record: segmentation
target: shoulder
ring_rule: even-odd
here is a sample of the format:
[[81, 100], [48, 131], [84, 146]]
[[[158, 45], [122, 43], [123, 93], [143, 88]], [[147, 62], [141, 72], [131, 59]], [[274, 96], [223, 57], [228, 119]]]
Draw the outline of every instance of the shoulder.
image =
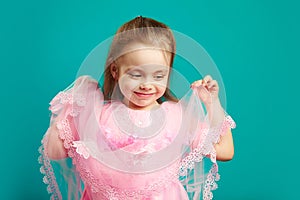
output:
[[99, 86], [99, 84], [96, 80], [89, 76], [81, 76], [76, 79], [67, 87], [63, 90], [62, 90], [54, 96], [50, 102], [50, 106], [49, 108], [52, 113], [57, 115], [63, 110], [68, 110], [67, 114], [71, 114], [72, 116], [77, 115], [80, 110], [87, 107], [92, 106], [100, 106], [103, 102], [103, 94]]
[[112, 118], [112, 114], [116, 112], [118, 107], [122, 106], [122, 103], [118, 101], [103, 101], [103, 106], [101, 112], [100, 121], [103, 122], [108, 120]]
[[108, 111], [112, 111], [112, 110], [120, 107], [124, 107], [123, 103], [119, 101], [114, 101], [108, 100], [110, 101], [103, 101], [103, 106], [102, 111], [104, 112]]

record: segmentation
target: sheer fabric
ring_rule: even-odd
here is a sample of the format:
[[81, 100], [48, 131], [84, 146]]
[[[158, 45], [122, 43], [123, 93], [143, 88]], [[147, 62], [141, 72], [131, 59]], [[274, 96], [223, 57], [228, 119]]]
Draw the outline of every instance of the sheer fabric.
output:
[[[218, 169], [214, 144], [220, 140], [220, 136], [230, 129], [235, 127], [235, 123], [228, 114], [220, 116], [208, 116], [204, 106], [199, 98], [196, 90], [189, 90], [185, 96], [176, 103], [167, 101], [151, 110], [134, 110], [125, 106], [121, 100], [115, 99], [108, 102], [104, 101], [102, 93], [97, 81], [88, 76], [81, 76], [66, 89], [55, 96], [50, 103], [50, 109], [52, 113], [49, 130], [44, 135], [40, 149], [41, 172], [45, 174], [44, 179], [52, 199], [100, 200], [111, 199], [141, 199], [145, 200], [158, 199], [171, 199], [175, 200], [194, 199], [213, 199], [212, 191], [217, 188], [216, 182], [219, 178]], [[49, 158], [49, 151], [48, 144], [51, 127], [56, 127], [59, 133], [59, 137], [63, 144], [67, 158], [56, 160]], [[212, 123], [212, 118], [217, 119]]]

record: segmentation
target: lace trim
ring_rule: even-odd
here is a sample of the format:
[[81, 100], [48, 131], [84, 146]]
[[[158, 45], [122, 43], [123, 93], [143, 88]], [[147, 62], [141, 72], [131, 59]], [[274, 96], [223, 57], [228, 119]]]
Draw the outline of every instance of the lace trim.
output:
[[209, 131], [209, 142], [216, 143], [218, 143], [220, 140], [220, 136], [222, 136], [226, 134], [229, 129], [233, 129], [237, 126], [236, 125], [234, 121], [231, 117], [232, 116], [228, 115], [225, 113], [226, 115], [223, 121], [219, 127], [217, 128], [213, 128], [210, 130]]
[[73, 141], [73, 145], [72, 145], [75, 149], [76, 147], [76, 153], [77, 153], [82, 156], [86, 159], [88, 159], [90, 155], [90, 151], [89, 150], [85, 145], [83, 142], [79, 141]]
[[[52, 167], [46, 151], [47, 140], [47, 136], [46, 134], [42, 140], [42, 144], [39, 148], [40, 155], [38, 159], [39, 163], [43, 166], [40, 167], [40, 172], [44, 175], [43, 180], [44, 183], [47, 184], [47, 190], [50, 195], [51, 193], [50, 199], [62, 199], [62, 197], [57, 184], [53, 169]], [[77, 94], [73, 95], [69, 89], [69, 92], [60, 92], [54, 97], [50, 103], [50, 110], [54, 116], [58, 114], [63, 108], [65, 104], [69, 104], [73, 105], [72, 108], [67, 110], [67, 114], [74, 117], [78, 115], [80, 111], [80, 107], [85, 106], [86, 100], [84, 96]], [[69, 142], [74, 139], [69, 135], [61, 134], [60, 138], [64, 138], [64, 147], [67, 148], [69, 147]], [[59, 123], [57, 128], [66, 127], [67, 120], [62, 120], [60, 125]], [[65, 132], [68, 132], [72, 130], [62, 130]], [[71, 155], [71, 150], [70, 153]]]
[[74, 139], [70, 126], [69, 120], [68, 119], [64, 119], [62, 120], [57, 122], [57, 127], [59, 131], [59, 135], [60, 139], [62, 139], [64, 147], [67, 151], [69, 157], [73, 158], [76, 150], [73, 148], [71, 148], [75, 145], [73, 143]]
[[180, 167], [180, 175], [186, 175], [188, 169], [193, 169], [194, 167], [194, 162], [201, 162], [204, 156], [210, 155], [211, 161], [216, 164], [216, 153], [215, 149], [213, 145], [216, 143], [218, 143], [220, 139], [220, 135], [226, 131], [230, 128], [234, 128], [236, 127], [235, 123], [232, 118], [228, 115], [227, 115], [224, 120], [220, 128], [216, 129], [209, 130], [208, 128], [203, 128], [201, 133], [202, 135], [202, 141], [204, 141], [204, 143], [200, 144], [200, 146], [196, 148], [185, 157], [182, 161]]
[[[53, 98], [54, 103], [56, 101], [58, 101], [62, 104], [72, 104], [76, 103], [78, 106], [82, 106], [81, 107], [86, 105], [86, 100], [84, 96], [76, 93], [75, 94], [67, 92], [62, 92], [64, 91], [60, 92]], [[72, 90], [73, 89], [69, 90], [72, 91]]]
[[43, 178], [43, 182], [47, 185], [47, 192], [51, 195], [50, 198], [50, 199], [55, 200], [61, 200], [62, 198], [60, 191], [59, 191], [55, 176], [51, 165], [46, 152], [45, 149], [44, 145], [48, 144], [47, 143], [47, 134], [43, 139], [42, 141], [42, 145], [40, 146], [38, 152], [39, 150], [40, 155], [38, 159], [39, 164], [41, 164], [40, 171], [44, 176]]
[[230, 115], [226, 115], [225, 119], [220, 129], [221, 136], [222, 135], [224, 135], [228, 129], [232, 129], [236, 128], [236, 124], [233, 119], [232, 119]]
[[218, 165], [216, 164], [214, 164], [210, 170], [207, 176], [204, 187], [203, 195], [203, 199], [206, 200], [210, 200], [214, 197], [213, 196], [212, 190], [216, 190], [218, 186], [216, 182], [220, 180], [220, 175], [218, 173]]
[[51, 110], [53, 114], [57, 114], [66, 104], [72, 105], [72, 108], [67, 110], [66, 113], [68, 115], [75, 117], [80, 113], [81, 108], [85, 106], [86, 104], [86, 99], [83, 95], [75, 93], [75, 94], [72, 93], [72, 89], [71, 89], [67, 92], [60, 92], [54, 97], [50, 103], [50, 110]]
[[195, 162], [201, 162], [205, 156], [210, 155], [210, 160], [214, 163], [208, 174], [205, 182], [203, 196], [204, 200], [209, 200], [213, 198], [213, 193], [210, 191], [217, 189], [216, 181], [220, 179], [218, 172], [218, 166], [216, 162], [216, 151], [213, 145], [219, 142], [221, 135], [224, 135], [229, 128], [235, 128], [236, 125], [232, 118], [228, 114], [224, 120], [220, 128], [209, 130], [211, 129], [203, 127], [201, 134], [201, 141], [204, 141], [201, 145], [194, 149], [182, 160], [180, 164], [179, 175], [182, 176], [187, 176], [187, 171], [193, 169], [195, 165]]

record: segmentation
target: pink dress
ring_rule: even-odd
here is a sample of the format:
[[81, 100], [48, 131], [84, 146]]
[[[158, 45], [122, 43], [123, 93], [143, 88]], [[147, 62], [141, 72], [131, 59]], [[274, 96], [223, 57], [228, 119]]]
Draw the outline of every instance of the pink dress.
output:
[[[65, 159], [59, 160], [51, 160], [48, 156], [48, 147], [47, 147], [49, 132], [45, 133], [40, 151], [41, 172], [45, 174], [44, 182], [48, 184], [48, 190], [51, 194], [52, 199], [112, 200], [127, 199], [154, 200], [164, 200], [212, 199], [212, 192], [217, 186], [215, 181], [219, 179], [215, 151], [213, 144], [218, 142], [220, 134], [229, 128], [233, 128], [235, 124], [228, 115], [219, 126], [214, 128], [208, 126], [206, 115], [202, 108], [195, 111], [195, 107], [199, 107], [198, 100], [191, 95], [186, 98], [184, 102], [175, 103], [166, 101], [152, 111], [138, 110], [133, 110], [127, 107], [120, 101], [104, 102], [102, 94], [95, 81], [88, 77], [80, 77], [72, 88], [59, 93], [50, 103], [52, 113], [51, 124], [57, 127], [59, 131], [59, 136], [63, 143], [69, 158], [73, 161], [69, 165]], [[60, 172], [54, 170], [54, 165], [60, 165]], [[60, 184], [60, 180], [64, 180], [64, 184]]]

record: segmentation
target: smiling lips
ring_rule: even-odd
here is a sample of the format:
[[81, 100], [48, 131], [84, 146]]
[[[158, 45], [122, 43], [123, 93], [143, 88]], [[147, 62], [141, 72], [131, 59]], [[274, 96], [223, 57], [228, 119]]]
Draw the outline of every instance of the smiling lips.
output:
[[150, 97], [156, 93], [145, 93], [137, 92], [133, 92], [139, 97], [146, 98]]

